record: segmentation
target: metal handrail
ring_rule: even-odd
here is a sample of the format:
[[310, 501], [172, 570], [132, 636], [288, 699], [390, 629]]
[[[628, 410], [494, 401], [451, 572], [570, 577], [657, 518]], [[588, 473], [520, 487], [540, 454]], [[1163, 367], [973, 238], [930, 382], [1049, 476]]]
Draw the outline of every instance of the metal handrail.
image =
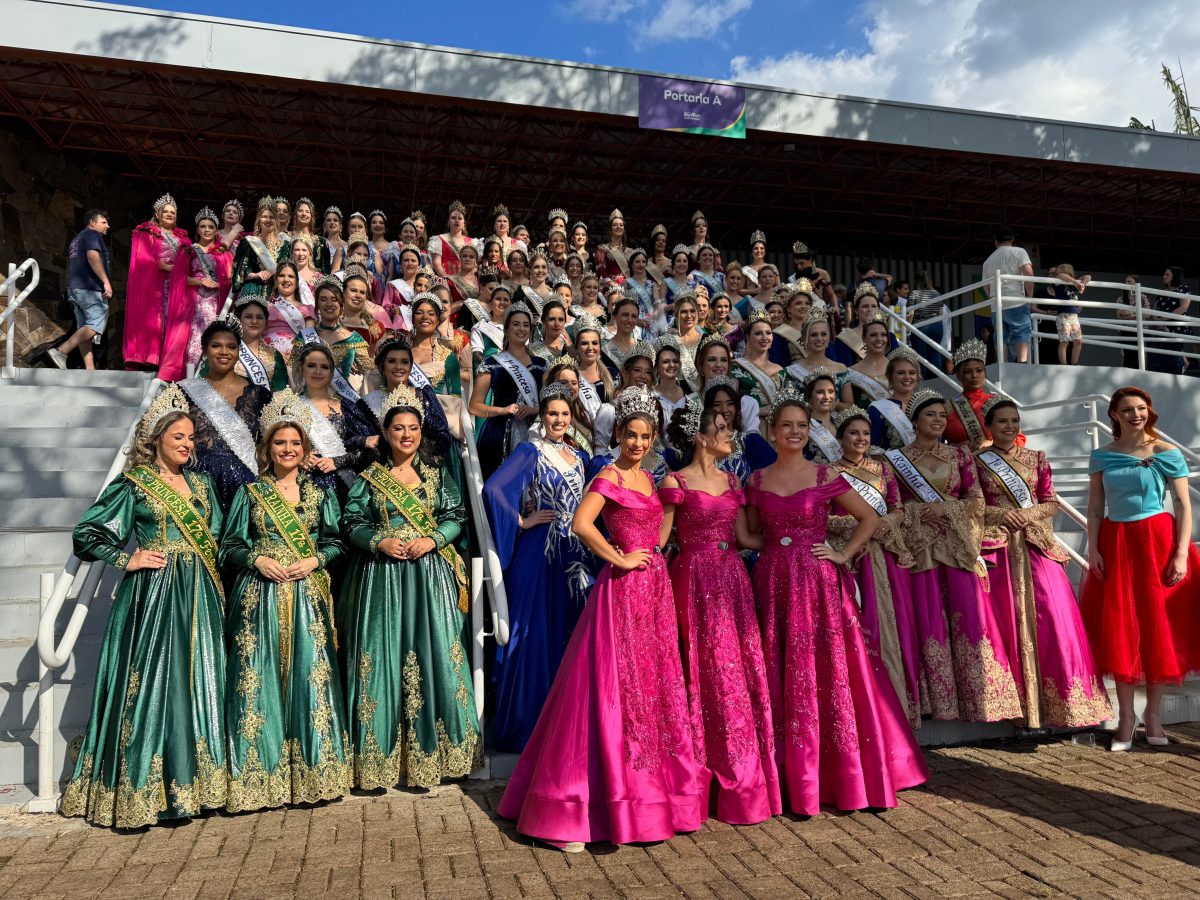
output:
[[[30, 257], [18, 266], [10, 262], [7, 277], [0, 285], [0, 294], [7, 294], [7, 303], [5, 309], [0, 314], [0, 324], [7, 322], [5, 361], [2, 374], [4, 378], [15, 378], [14, 351], [16, 318], [15, 314], [24, 301], [36, 288], [40, 282], [40, 267], [34, 258]], [[29, 271], [30, 281], [20, 293], [16, 293], [16, 284], [20, 277]]]

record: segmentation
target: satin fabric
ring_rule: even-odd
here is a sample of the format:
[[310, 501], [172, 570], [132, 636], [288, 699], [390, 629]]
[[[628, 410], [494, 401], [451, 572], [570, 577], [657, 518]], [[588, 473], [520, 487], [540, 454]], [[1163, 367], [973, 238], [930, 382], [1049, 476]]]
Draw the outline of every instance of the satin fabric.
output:
[[160, 228], [151, 221], [136, 227], [133, 232], [123, 328], [123, 358], [126, 365], [158, 366], [161, 362], [164, 334], [164, 317], [168, 304], [168, 290], [171, 273], [160, 268], [160, 263], [173, 264], [182, 250], [191, 244], [185, 230], [177, 228], [172, 232], [179, 245], [174, 252], [164, 239]]
[[[202, 352], [195, 352], [201, 332], [216, 318], [231, 288], [232, 266], [232, 255], [228, 248], [217, 242], [207, 252], [194, 243], [180, 249], [170, 276], [161, 361], [158, 377], [165, 381], [175, 381], [187, 377], [189, 365], [199, 365]], [[186, 279], [204, 277], [205, 272], [195, 260], [195, 254], [207, 253], [212, 260], [218, 285], [215, 289], [189, 285]], [[207, 314], [197, 317], [199, 303], [206, 298]]]

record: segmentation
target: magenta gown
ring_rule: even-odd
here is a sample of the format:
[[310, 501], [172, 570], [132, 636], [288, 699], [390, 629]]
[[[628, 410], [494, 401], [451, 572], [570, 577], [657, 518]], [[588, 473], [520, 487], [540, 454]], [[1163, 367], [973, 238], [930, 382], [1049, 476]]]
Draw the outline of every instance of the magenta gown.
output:
[[[706, 817], [705, 778], [694, 753], [694, 739], [679, 649], [679, 635], [667, 567], [661, 555], [654, 552], [645, 570], [621, 571], [608, 564], [602, 570], [573, 633], [540, 716], [499, 804], [499, 815], [515, 820], [520, 833], [552, 842], [652, 842], [699, 829]], [[605, 497], [602, 515], [612, 542], [625, 552], [656, 547], [663, 513], [657, 494], [645, 495], [598, 477], [588, 489]]]
[[777, 763], [789, 808], [797, 814], [817, 815], [823, 803], [844, 810], [896, 807], [898, 791], [924, 782], [929, 774], [886, 669], [867, 649], [849, 571], [813, 555], [812, 547], [825, 541], [831, 500], [852, 488], [832, 466], [819, 466], [817, 485], [785, 497], [760, 488], [761, 474], [756, 472], [747, 491], [747, 502], [756, 507], [766, 544], [755, 567], [753, 580], [762, 630], [775, 733]]
[[750, 580], [736, 547], [735, 522], [745, 499], [734, 475], [727, 475], [730, 489], [718, 496], [688, 488], [683, 476], [674, 473], [682, 488], [664, 488], [658, 492], [663, 504], [674, 504], [679, 554], [669, 566], [683, 645], [683, 666], [694, 708], [699, 703], [700, 721], [694, 724], [700, 758], [710, 776], [710, 798], [716, 819], [729, 824], [755, 824], [783, 812], [775, 760], [774, 733], [761, 639]]

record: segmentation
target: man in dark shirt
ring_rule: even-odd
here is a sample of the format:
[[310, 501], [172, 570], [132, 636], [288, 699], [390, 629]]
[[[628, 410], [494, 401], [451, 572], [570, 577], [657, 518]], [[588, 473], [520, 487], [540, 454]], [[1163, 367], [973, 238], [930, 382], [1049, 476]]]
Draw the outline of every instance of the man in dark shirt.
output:
[[108, 302], [113, 295], [109, 276], [109, 254], [104, 239], [109, 229], [107, 215], [103, 210], [93, 209], [87, 213], [87, 225], [69, 244], [67, 280], [68, 297], [74, 310], [77, 329], [62, 345], [47, 351], [50, 358], [59, 368], [67, 369], [67, 356], [78, 347], [83, 358], [85, 368], [94, 370], [93, 339], [104, 332], [108, 315]]

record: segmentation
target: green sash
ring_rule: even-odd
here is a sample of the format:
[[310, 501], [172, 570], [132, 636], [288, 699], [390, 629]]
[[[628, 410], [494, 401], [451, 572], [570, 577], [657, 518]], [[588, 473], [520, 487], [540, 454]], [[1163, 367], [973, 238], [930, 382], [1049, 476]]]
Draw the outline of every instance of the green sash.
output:
[[[398, 481], [377, 462], [360, 476], [380, 491], [422, 535], [429, 537], [437, 530], [437, 523], [432, 513], [407, 486]], [[465, 565], [456, 550], [447, 543], [437, 551], [451, 567], [458, 589], [458, 609], [465, 614], [469, 607], [468, 579]]]
[[192, 503], [167, 484], [161, 477], [148, 466], [136, 466], [125, 473], [125, 477], [163, 504], [174, 523], [188, 543], [197, 553], [212, 579], [218, 593], [223, 597], [222, 583], [217, 566], [217, 543], [203, 518], [198, 515]]

